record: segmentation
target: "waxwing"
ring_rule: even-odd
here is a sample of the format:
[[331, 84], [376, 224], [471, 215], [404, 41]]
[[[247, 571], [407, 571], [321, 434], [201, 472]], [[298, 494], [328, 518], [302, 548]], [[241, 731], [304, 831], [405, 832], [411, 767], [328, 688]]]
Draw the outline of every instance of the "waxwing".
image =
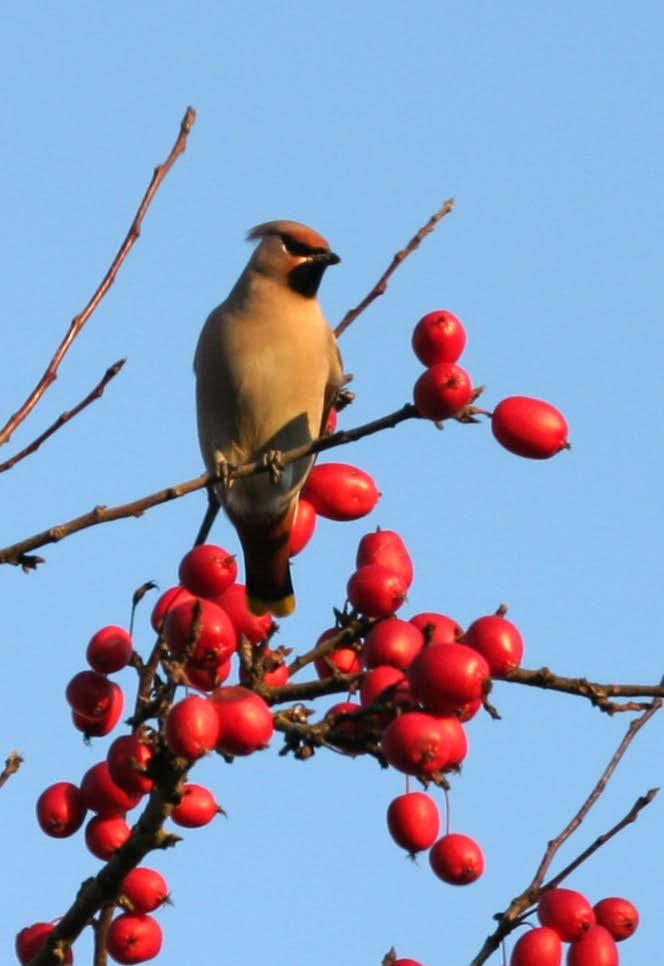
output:
[[[260, 242], [227, 299], [210, 314], [200, 335], [195, 356], [198, 432], [202, 454], [209, 473], [223, 475], [225, 466], [269, 458], [276, 451], [284, 452], [320, 437], [338, 391], [345, 381], [337, 341], [322, 313], [317, 294], [325, 268], [341, 261], [321, 235], [305, 225], [286, 219], [260, 224], [248, 233], [248, 240]], [[285, 616], [293, 611], [295, 603], [289, 568], [290, 538], [299, 494], [315, 461], [312, 455], [285, 466], [279, 474], [262, 473], [217, 485], [215, 494], [237, 531], [243, 549], [248, 601], [252, 612]]]

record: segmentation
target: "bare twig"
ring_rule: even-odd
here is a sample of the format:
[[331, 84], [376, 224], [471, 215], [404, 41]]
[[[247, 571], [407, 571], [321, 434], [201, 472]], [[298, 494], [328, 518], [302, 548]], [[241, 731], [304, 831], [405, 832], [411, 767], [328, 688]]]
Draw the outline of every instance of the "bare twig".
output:
[[[204, 488], [215, 481], [215, 477], [204, 474], [191, 480], [161, 490], [126, 504], [110, 507], [98, 506], [87, 513], [61, 524], [53, 526], [17, 543], [0, 550], [0, 564], [11, 564], [27, 570], [33, 569], [43, 559], [30, 556], [30, 552], [40, 547], [57, 542], [72, 534], [96, 525], [143, 514], [148, 509]], [[355, 429], [341, 431], [283, 453], [283, 466], [307, 455], [317, 453], [349, 442], [353, 442], [384, 429], [391, 428], [406, 420], [419, 417], [416, 409], [411, 403], [396, 411]], [[269, 470], [263, 461], [259, 460], [231, 468], [229, 479], [245, 477]]]
[[94, 943], [93, 966], [107, 966], [108, 960], [106, 942], [109, 927], [112, 920], [115, 907], [115, 903], [111, 902], [102, 907], [97, 919], [93, 921], [94, 937]]
[[425, 225], [421, 227], [405, 247], [396, 253], [388, 267], [371, 290], [356, 307], [348, 311], [335, 330], [335, 336], [339, 338], [352, 323], [371, 303], [385, 292], [390, 278], [404, 259], [418, 248], [425, 237], [432, 232], [441, 220], [452, 211], [455, 203], [454, 199], [448, 199], [439, 210], [434, 213]]
[[636, 697], [664, 698], [664, 685], [661, 681], [658, 685], [644, 685], [601, 683], [593, 682], [581, 677], [574, 678], [558, 675], [545, 667], [537, 670], [520, 668], [512, 672], [506, 680], [513, 683], [544, 689], [548, 689], [586, 698], [592, 705], [609, 714], [626, 711], [644, 711], [651, 707], [650, 702], [630, 702], [620, 703], [609, 701], [611, 697], [627, 698]]
[[23, 763], [23, 759], [19, 753], [14, 751], [9, 754], [6, 759], [4, 768], [0, 774], [0, 789], [4, 786], [10, 777], [17, 772], [21, 764]]
[[104, 278], [83, 311], [72, 320], [68, 330], [53, 356], [40, 380], [22, 405], [8, 420], [0, 432], [0, 445], [7, 443], [16, 429], [27, 417], [56, 378], [60, 364], [76, 338], [112, 285], [123, 262], [138, 238], [145, 215], [157, 191], [177, 159], [186, 149], [188, 136], [197, 116], [194, 108], [188, 107], [181, 123], [178, 137], [165, 162], [155, 168], [152, 178], [125, 238]]
[[108, 368], [100, 381], [90, 393], [79, 403], [73, 409], [63, 412], [54, 423], [31, 443], [22, 450], [0, 465], [0, 473], [7, 471], [19, 462], [34, 452], [52, 435], [94, 401], [102, 396], [107, 385], [122, 369], [127, 360], [121, 359]]
[[522, 893], [513, 899], [505, 912], [497, 915], [498, 925], [495, 931], [488, 936], [479, 952], [469, 966], [481, 966], [499, 947], [502, 941], [522, 920], [525, 914], [536, 904], [543, 893], [555, 887], [609, 840], [628, 825], [635, 821], [640, 811], [654, 799], [658, 789], [652, 789], [638, 799], [624, 818], [596, 840], [559, 873], [543, 886], [544, 878], [554, 858], [564, 843], [578, 829], [592, 807], [597, 802], [604, 791], [617, 766], [639, 731], [662, 706], [662, 699], [658, 698], [650, 704], [647, 710], [631, 723], [617, 749], [587, 798], [560, 834], [548, 842], [544, 855], [531, 882]]

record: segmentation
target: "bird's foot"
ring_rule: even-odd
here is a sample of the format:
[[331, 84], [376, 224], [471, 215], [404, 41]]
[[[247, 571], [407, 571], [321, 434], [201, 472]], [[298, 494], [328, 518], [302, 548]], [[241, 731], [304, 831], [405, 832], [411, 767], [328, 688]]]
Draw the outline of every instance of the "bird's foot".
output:
[[355, 394], [351, 391], [345, 388], [340, 388], [337, 393], [334, 402], [334, 407], [337, 412], [341, 411], [353, 402], [355, 398]]
[[220, 458], [217, 463], [216, 470], [216, 475], [218, 476], [221, 487], [225, 490], [229, 488], [232, 482], [231, 475], [231, 465], [225, 458]]
[[269, 473], [271, 481], [275, 484], [279, 483], [284, 466], [283, 453], [281, 450], [270, 450], [262, 456], [261, 464], [266, 467]]

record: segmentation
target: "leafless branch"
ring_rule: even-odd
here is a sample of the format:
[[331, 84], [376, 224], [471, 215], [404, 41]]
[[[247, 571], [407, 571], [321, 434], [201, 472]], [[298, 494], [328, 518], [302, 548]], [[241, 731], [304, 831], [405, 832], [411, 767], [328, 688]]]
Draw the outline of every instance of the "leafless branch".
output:
[[453, 210], [455, 199], [449, 199], [431, 217], [424, 226], [422, 226], [405, 247], [396, 253], [388, 267], [371, 290], [356, 307], [348, 311], [335, 330], [335, 336], [339, 338], [352, 323], [371, 303], [385, 292], [390, 278], [405, 259], [418, 248], [425, 237], [432, 232], [440, 221]]
[[[134, 516], [140, 516], [148, 509], [204, 488], [216, 481], [215, 477], [204, 474], [191, 480], [163, 489], [131, 502], [113, 507], [98, 506], [87, 513], [61, 524], [53, 526], [17, 543], [0, 550], [0, 564], [9, 564], [22, 567], [26, 570], [34, 569], [43, 559], [29, 555], [32, 550], [57, 542], [75, 533], [96, 525]], [[346, 443], [353, 442], [384, 429], [391, 428], [406, 420], [419, 417], [413, 404], [407, 404], [400, 409], [355, 429], [341, 431], [283, 453], [283, 466], [307, 455], [320, 452]], [[229, 478], [234, 479], [268, 471], [268, 467], [259, 460], [231, 468]]]
[[10, 777], [17, 772], [20, 766], [23, 762], [23, 759], [19, 753], [14, 751], [10, 753], [6, 759], [4, 768], [0, 774], [0, 789], [4, 786]]
[[640, 811], [654, 799], [658, 789], [652, 789], [638, 799], [624, 818], [597, 839], [558, 874], [543, 886], [544, 878], [553, 860], [565, 841], [576, 831], [603, 793], [618, 764], [640, 730], [662, 706], [662, 698], [652, 702], [646, 711], [631, 723], [617, 749], [587, 798], [558, 836], [548, 842], [544, 855], [531, 882], [522, 893], [512, 900], [507, 910], [497, 915], [498, 925], [495, 931], [488, 936], [479, 952], [469, 966], [481, 966], [499, 947], [503, 939], [516, 927], [545, 891], [558, 886], [570, 873], [620, 831], [636, 820]]
[[76, 338], [112, 285], [120, 268], [139, 236], [143, 220], [161, 184], [178, 158], [186, 148], [188, 136], [197, 116], [194, 108], [188, 107], [181, 123], [178, 137], [165, 162], [155, 168], [151, 181], [140, 204], [127, 234], [104, 278], [83, 311], [72, 320], [68, 330], [39, 381], [25, 401], [0, 430], [0, 445], [7, 443], [16, 429], [27, 417], [56, 378], [60, 364]]
[[106, 941], [108, 930], [112, 920], [115, 907], [114, 903], [110, 902], [102, 908], [97, 919], [93, 921], [94, 935], [94, 943], [93, 966], [107, 966], [108, 960]]
[[121, 359], [108, 368], [100, 381], [90, 393], [79, 403], [73, 409], [63, 412], [53, 424], [25, 448], [0, 465], [0, 474], [10, 469], [20, 461], [36, 451], [46, 440], [93, 402], [102, 396], [107, 385], [122, 369], [127, 360]]
[[513, 683], [544, 689], [548, 689], [586, 698], [594, 706], [611, 715], [617, 712], [632, 711], [644, 711], [651, 707], [650, 702], [630, 702], [620, 703], [609, 701], [611, 697], [627, 698], [634, 697], [664, 698], [664, 684], [652, 685], [644, 685], [601, 683], [593, 682], [581, 677], [565, 677], [554, 673], [547, 667], [536, 670], [520, 668], [511, 673], [506, 680]]

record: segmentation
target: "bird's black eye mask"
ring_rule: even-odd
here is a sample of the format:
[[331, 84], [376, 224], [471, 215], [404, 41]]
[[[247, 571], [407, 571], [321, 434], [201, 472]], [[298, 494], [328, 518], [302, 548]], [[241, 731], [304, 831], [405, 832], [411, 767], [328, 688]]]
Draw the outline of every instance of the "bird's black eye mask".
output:
[[280, 236], [285, 249], [288, 253], [295, 256], [306, 257], [317, 255], [324, 255], [328, 253], [328, 249], [318, 246], [311, 246], [299, 241], [292, 236], [287, 234], [283, 234]]

